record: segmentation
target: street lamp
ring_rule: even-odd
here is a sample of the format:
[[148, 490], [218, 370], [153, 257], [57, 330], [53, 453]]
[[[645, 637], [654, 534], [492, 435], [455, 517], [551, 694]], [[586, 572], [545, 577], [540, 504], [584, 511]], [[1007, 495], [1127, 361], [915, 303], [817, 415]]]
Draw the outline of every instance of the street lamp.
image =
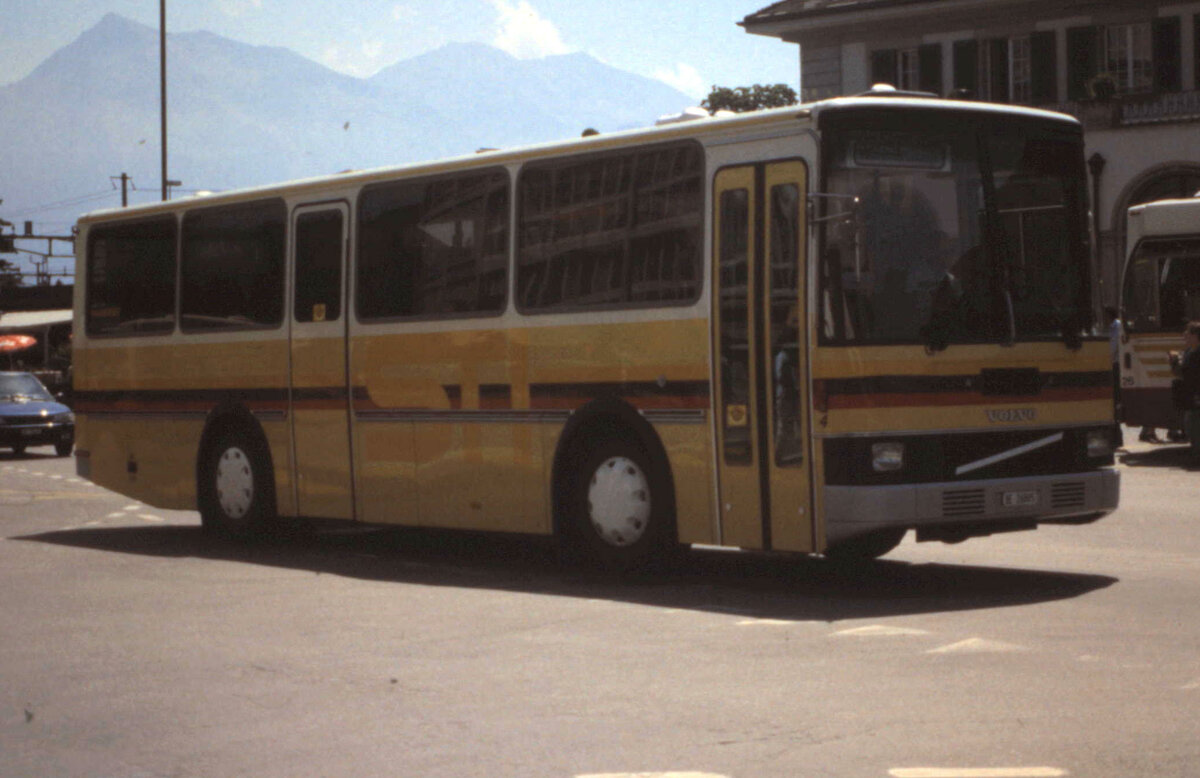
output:
[[[1094, 295], [1103, 301], [1103, 289], [1104, 281], [1102, 269], [1101, 252], [1100, 188], [1101, 177], [1106, 165], [1106, 158], [1097, 151], [1086, 161], [1092, 177], [1092, 209], [1094, 244], [1093, 253], [1093, 277], [1097, 279]], [[1092, 303], [1095, 310], [1098, 301], [1093, 299]]]

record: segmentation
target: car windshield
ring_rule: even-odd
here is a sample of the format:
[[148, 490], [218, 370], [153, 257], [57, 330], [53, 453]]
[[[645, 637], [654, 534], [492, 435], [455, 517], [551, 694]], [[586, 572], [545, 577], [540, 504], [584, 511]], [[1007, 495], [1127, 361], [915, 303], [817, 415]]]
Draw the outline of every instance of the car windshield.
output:
[[53, 401], [54, 399], [36, 377], [27, 373], [19, 374], [0, 374], [0, 401]]
[[925, 117], [875, 110], [834, 117], [824, 125], [826, 177], [822, 204], [823, 241], [820, 279], [824, 339], [835, 342], [919, 343], [941, 348], [950, 343], [990, 342], [1079, 336], [1088, 319], [1082, 153], [1079, 139], [1030, 119], [985, 120], [969, 115]]

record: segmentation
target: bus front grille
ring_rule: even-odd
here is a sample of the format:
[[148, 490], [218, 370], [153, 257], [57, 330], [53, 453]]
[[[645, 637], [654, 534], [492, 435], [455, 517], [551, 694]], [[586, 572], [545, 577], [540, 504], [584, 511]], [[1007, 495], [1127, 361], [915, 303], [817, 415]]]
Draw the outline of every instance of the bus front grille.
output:
[[1063, 482], [1051, 484], [1051, 507], [1055, 509], [1064, 509], [1084, 506], [1086, 501], [1086, 491], [1085, 484], [1081, 482]]
[[981, 488], [973, 488], [971, 489], [948, 490], [942, 493], [942, 513], [944, 517], [959, 517], [985, 514], [986, 507], [985, 490]]

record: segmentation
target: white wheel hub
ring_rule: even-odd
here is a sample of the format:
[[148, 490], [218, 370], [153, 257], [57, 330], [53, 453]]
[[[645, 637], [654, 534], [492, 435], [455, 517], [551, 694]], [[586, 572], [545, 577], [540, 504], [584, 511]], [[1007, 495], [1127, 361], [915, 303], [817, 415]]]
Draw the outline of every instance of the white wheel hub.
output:
[[587, 494], [589, 518], [596, 532], [607, 543], [613, 546], [622, 547], [634, 544], [644, 535], [648, 527], [651, 513], [650, 491], [648, 479], [636, 462], [628, 458], [619, 456], [607, 459], [593, 473]]
[[216, 475], [216, 488], [218, 501], [225, 515], [233, 519], [239, 519], [246, 515], [252, 505], [254, 492], [254, 479], [250, 461], [245, 452], [237, 447], [228, 447], [217, 462]]

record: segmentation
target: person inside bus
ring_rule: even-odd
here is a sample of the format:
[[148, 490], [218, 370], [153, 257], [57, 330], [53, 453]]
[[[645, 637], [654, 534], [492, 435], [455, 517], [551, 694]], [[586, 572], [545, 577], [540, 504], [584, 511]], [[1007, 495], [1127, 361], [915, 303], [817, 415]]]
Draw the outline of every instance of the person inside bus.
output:
[[793, 303], [789, 309], [786, 320], [778, 333], [777, 351], [773, 360], [774, 405], [776, 464], [798, 464], [803, 460], [799, 408], [799, 307]]

